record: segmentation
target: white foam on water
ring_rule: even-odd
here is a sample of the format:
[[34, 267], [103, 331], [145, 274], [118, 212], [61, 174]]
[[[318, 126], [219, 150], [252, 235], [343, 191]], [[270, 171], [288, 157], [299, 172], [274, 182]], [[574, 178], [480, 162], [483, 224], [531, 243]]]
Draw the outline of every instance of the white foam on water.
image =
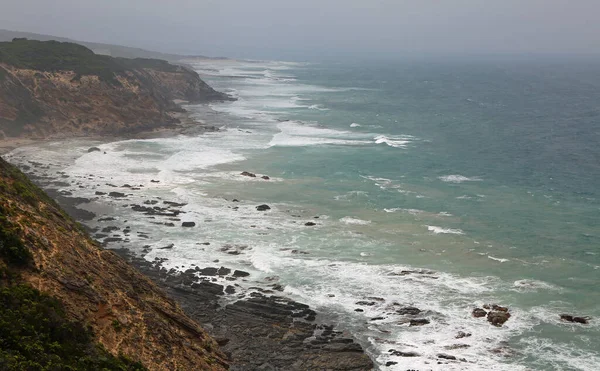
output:
[[352, 225], [366, 225], [371, 224], [371, 221], [369, 220], [364, 220], [347, 216], [342, 218], [339, 221], [345, 224]]
[[291, 121], [276, 124], [280, 132], [274, 135], [269, 146], [301, 146], [324, 145], [364, 145], [370, 143], [368, 140], [360, 140], [361, 136], [354, 133], [321, 127], [311, 124], [297, 122]]
[[530, 279], [522, 279], [514, 281], [513, 285], [516, 290], [521, 291], [528, 291], [549, 290], [563, 290], [557, 286], [543, 281]]
[[444, 176], [441, 176], [437, 178], [445, 182], [452, 183], [460, 183], [467, 182], [482, 181], [482, 179], [478, 177], [468, 177], [461, 175], [448, 175]]
[[395, 136], [377, 135], [374, 139], [375, 144], [385, 144], [391, 147], [398, 148], [407, 148], [407, 145], [413, 142], [415, 139], [414, 137], [406, 135], [399, 136]]
[[487, 257], [492, 260], [497, 261], [501, 263], [507, 262], [510, 261], [509, 259], [505, 258], [500, 258], [494, 257], [490, 255], [487, 256]]
[[354, 128], [359, 127], [361, 127], [361, 125], [357, 123], [352, 123], [351, 122], [350, 127]]
[[458, 229], [445, 228], [436, 226], [427, 226], [428, 231], [432, 232], [435, 234], [448, 234], [463, 235], [465, 234], [462, 230]]

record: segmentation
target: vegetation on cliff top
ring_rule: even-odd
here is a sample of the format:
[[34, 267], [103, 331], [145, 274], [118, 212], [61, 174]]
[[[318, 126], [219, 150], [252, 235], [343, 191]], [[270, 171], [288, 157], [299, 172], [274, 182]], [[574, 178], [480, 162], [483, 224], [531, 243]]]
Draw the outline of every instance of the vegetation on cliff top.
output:
[[175, 72], [181, 68], [162, 60], [137, 58], [138, 59], [115, 58], [108, 56], [95, 54], [92, 50], [78, 44], [67, 42], [30, 40], [26, 39], [13, 39], [13, 42], [0, 42], [0, 62], [19, 68], [50, 72], [61, 71], [74, 71], [77, 78], [86, 75], [97, 75], [101, 81], [113, 84], [120, 84], [115, 76], [138, 68], [149, 68], [166, 72]]

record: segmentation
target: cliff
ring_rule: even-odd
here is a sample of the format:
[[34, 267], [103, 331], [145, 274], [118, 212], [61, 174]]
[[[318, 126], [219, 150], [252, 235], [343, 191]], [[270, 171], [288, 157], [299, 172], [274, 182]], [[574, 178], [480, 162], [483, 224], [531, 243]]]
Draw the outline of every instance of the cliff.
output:
[[19, 170], [0, 158], [0, 369], [105, 369], [138, 370], [146, 368], [153, 370], [225, 370], [228, 366], [216, 343], [170, 299], [147, 278], [132, 268], [113, 252], [102, 249], [42, 191], [30, 182]]
[[44, 42], [24, 39], [16, 39], [11, 42], [0, 42], [0, 136], [40, 138], [52, 136], [115, 135], [139, 132], [172, 125], [178, 123], [175, 113], [183, 111], [173, 100], [183, 100], [195, 103], [230, 99], [227, 95], [217, 92], [200, 79], [197, 73], [185, 67], [173, 65], [163, 60], [114, 58], [95, 54], [90, 50], [78, 44], [49, 41]]

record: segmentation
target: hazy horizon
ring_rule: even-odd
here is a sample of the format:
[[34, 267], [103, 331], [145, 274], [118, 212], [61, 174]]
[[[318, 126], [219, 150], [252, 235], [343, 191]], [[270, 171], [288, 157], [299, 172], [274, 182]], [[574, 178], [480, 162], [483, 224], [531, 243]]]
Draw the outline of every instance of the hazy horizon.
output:
[[0, 15], [0, 28], [44, 34], [84, 41], [118, 44], [170, 53], [252, 58], [302, 59], [352, 57], [388, 57], [414, 55], [506, 55], [532, 54], [600, 55], [600, 25], [595, 18], [600, 12], [600, 2], [588, 0], [569, 1], [561, 0], [518, 0], [495, 1], [469, 0], [412, 2], [404, 0], [346, 0], [306, 0], [301, 3], [270, 0], [244, 1], [240, 0], [195, 2], [190, 0], [174, 0], [168, 4], [155, 0], [132, 0], [126, 3], [109, 0], [102, 2], [59, 0], [52, 2], [37, 0], [8, 1]]

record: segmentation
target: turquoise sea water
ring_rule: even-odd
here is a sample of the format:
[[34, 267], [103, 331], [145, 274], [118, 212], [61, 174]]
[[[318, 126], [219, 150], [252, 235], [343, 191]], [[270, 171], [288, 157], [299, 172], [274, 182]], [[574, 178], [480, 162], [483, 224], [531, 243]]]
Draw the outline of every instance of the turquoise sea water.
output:
[[[63, 143], [49, 144], [34, 150], [21, 149], [12, 153], [14, 161], [29, 156], [45, 159], [75, 177], [91, 171], [127, 183], [161, 179], [143, 194], [187, 201], [186, 218], [199, 222], [199, 228], [183, 231], [151, 226], [140, 218], [133, 221], [135, 229], [152, 229], [153, 246], [175, 241], [174, 251], [153, 250], [146, 258], [167, 257], [173, 266], [207, 263], [215, 259], [250, 270], [255, 283], [274, 276], [286, 287], [285, 293], [314, 306], [359, 338], [380, 366], [391, 360], [399, 364], [381, 369], [502, 370], [594, 370], [600, 368], [600, 125], [600, 66], [589, 61], [540, 60], [459, 62], [409, 61], [325, 64], [307, 64], [279, 62], [191, 60], [193, 65], [212, 86], [237, 96], [239, 101], [211, 105], [221, 132], [197, 136], [101, 144], [106, 156], [85, 153], [88, 143], [72, 142], [66, 154]], [[513, 317], [500, 329], [471, 316], [471, 310], [487, 302], [510, 306]], [[395, 311], [403, 305], [417, 306], [431, 323], [421, 327], [409, 327]], [[588, 326], [563, 323], [559, 318], [561, 312], [593, 317]], [[241, 255], [232, 256], [221, 251], [221, 245], [248, 245]], [[438, 365], [439, 353], [451, 354], [465, 360]], [[407, 358], [390, 355], [390, 349], [418, 352], [419, 357]], [[238, 176], [244, 170], [270, 176], [269, 181]], [[93, 194], [95, 188], [70, 190], [83, 197]], [[254, 207], [265, 202], [273, 208], [265, 214]], [[366, 307], [355, 304], [374, 296], [375, 305]], [[123, 218], [134, 219], [133, 214], [116, 208]], [[197, 241], [211, 241], [211, 247], [198, 248]], [[455, 339], [459, 331], [471, 333], [470, 337]], [[311, 227], [303, 225], [310, 220], [318, 225]]]

